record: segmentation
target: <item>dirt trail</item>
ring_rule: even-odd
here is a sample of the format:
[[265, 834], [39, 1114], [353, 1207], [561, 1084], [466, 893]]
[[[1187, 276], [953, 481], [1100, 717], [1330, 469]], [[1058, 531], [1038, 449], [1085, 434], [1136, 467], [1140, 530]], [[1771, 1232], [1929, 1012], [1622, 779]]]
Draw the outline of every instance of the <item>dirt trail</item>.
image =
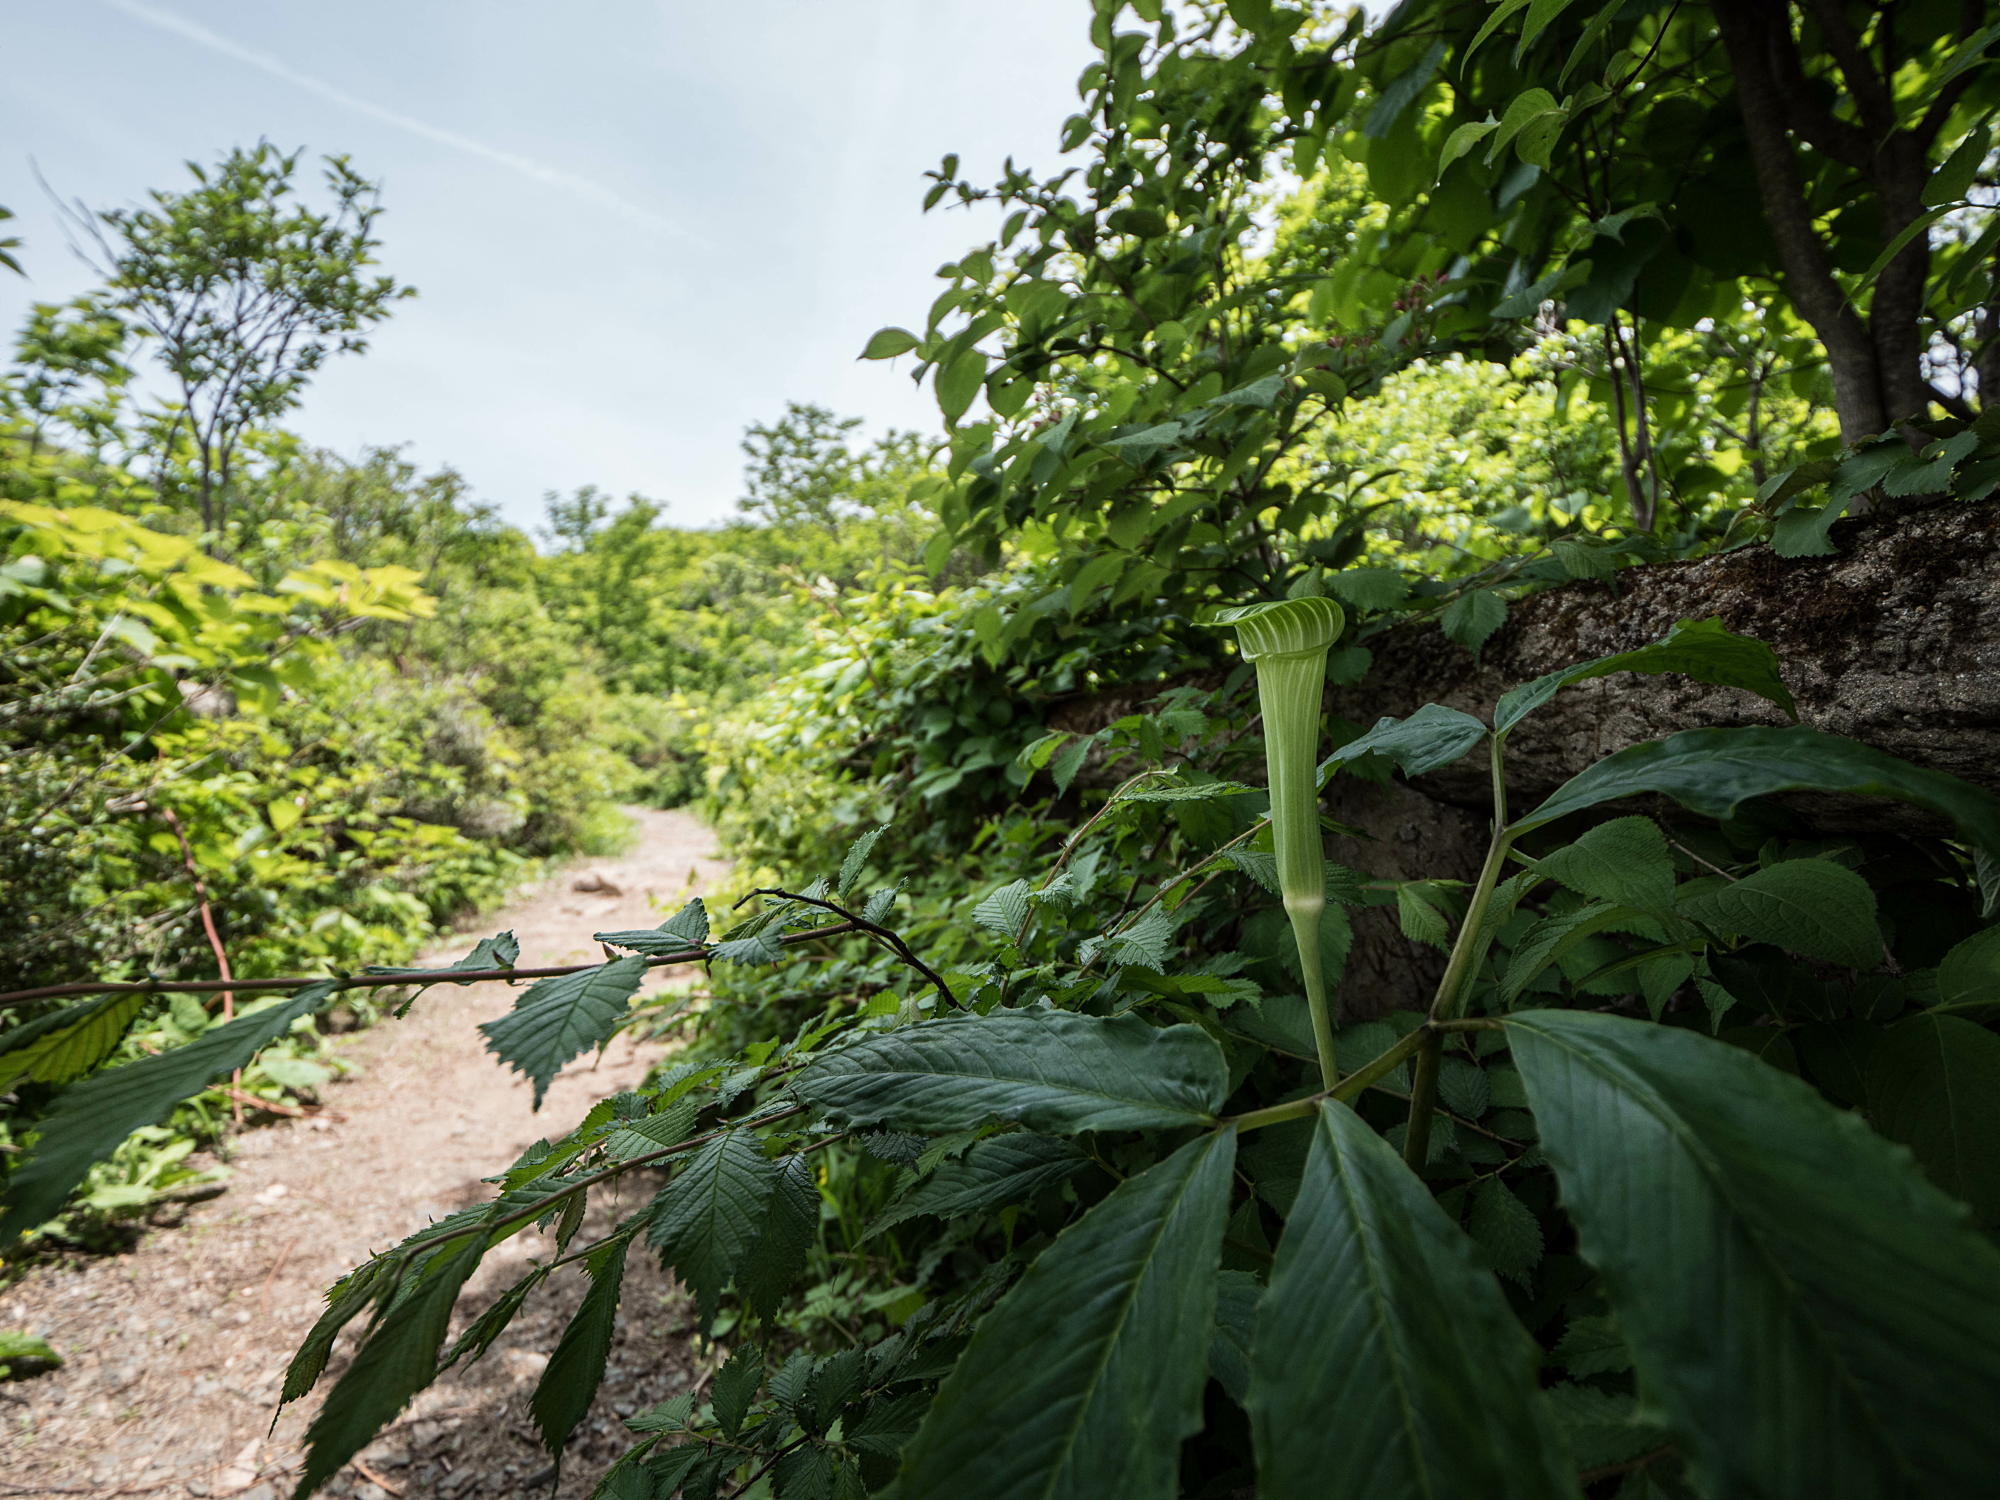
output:
[[[192, 1209], [182, 1227], [149, 1233], [130, 1254], [74, 1258], [39, 1270], [0, 1295], [0, 1325], [43, 1333], [68, 1360], [53, 1376], [0, 1387], [0, 1496], [186, 1496], [276, 1500], [290, 1492], [314, 1398], [295, 1403], [266, 1438], [286, 1360], [321, 1308], [323, 1288], [340, 1273], [434, 1217], [490, 1195], [481, 1181], [539, 1138], [568, 1128], [597, 1097], [638, 1082], [659, 1050], [617, 1042], [593, 1071], [586, 1059], [556, 1080], [540, 1114], [531, 1112], [529, 1086], [483, 1051], [475, 1025], [510, 1008], [513, 991], [489, 984], [429, 990], [408, 1015], [338, 1041], [357, 1071], [328, 1088], [320, 1117], [249, 1132], [235, 1142], [229, 1191]], [[623, 1448], [618, 1418], [686, 1387], [695, 1377], [678, 1298], [650, 1255], [633, 1255], [626, 1275], [623, 1324], [597, 1405], [574, 1439], [558, 1485], [534, 1436], [526, 1404], [540, 1368], [583, 1288], [581, 1275], [562, 1271], [480, 1363], [451, 1372], [321, 1494], [407, 1497], [586, 1496], [599, 1459]], [[725, 872], [708, 830], [688, 812], [633, 809], [642, 834], [630, 855], [566, 866], [429, 955], [445, 962], [467, 950], [471, 936], [513, 928], [527, 966], [597, 958], [592, 931], [652, 925]], [[523, 1269], [537, 1237], [520, 1236], [488, 1259], [460, 1306], [477, 1310]], [[621, 893], [572, 888], [594, 871]]]

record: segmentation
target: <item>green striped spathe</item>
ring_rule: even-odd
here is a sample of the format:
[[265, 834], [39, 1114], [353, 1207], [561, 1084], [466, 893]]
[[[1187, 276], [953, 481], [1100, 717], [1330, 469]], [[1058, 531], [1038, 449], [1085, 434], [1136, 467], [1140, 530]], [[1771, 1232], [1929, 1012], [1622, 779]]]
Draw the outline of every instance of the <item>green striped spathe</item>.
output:
[[1326, 597], [1313, 596], [1266, 602], [1223, 610], [1210, 623], [1215, 626], [1235, 626], [1242, 658], [1254, 662], [1270, 658], [1325, 653], [1344, 629], [1344, 613], [1338, 603]]

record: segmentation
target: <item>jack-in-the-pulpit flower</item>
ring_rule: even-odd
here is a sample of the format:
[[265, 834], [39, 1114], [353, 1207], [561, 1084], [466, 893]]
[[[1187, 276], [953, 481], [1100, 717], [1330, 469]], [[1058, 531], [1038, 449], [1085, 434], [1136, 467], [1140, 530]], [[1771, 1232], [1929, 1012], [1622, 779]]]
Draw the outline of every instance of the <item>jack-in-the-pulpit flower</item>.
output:
[[1345, 625], [1343, 609], [1328, 597], [1302, 597], [1223, 610], [1211, 623], [1235, 627], [1241, 655], [1255, 666], [1263, 721], [1274, 846], [1279, 888], [1297, 946], [1324, 1084], [1330, 1088], [1336, 1080], [1334, 1044], [1322, 969], [1319, 933], [1325, 892], [1324, 850], [1319, 821], [1317, 771], [1327, 654]]

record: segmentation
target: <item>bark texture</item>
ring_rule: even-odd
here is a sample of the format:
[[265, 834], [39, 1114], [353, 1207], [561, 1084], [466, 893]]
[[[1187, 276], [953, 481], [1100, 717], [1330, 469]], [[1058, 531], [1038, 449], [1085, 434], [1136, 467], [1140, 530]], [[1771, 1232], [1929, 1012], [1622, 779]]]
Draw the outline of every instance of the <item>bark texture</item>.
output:
[[[1489, 719], [1493, 703], [1508, 688], [1559, 667], [1651, 643], [1682, 619], [1710, 617], [1774, 647], [1805, 722], [2000, 792], [2000, 507], [1950, 505], [1871, 520], [1840, 532], [1841, 554], [1830, 558], [1784, 559], [1761, 547], [1698, 561], [1625, 571], [1606, 583], [1569, 585], [1519, 602], [1477, 660], [1428, 625], [1407, 626], [1370, 641], [1375, 665], [1363, 683], [1332, 695], [1330, 711], [1365, 725], [1436, 701]], [[1614, 750], [1690, 727], [1786, 722], [1781, 711], [1746, 692], [1666, 677], [1618, 674], [1570, 687], [1512, 732], [1508, 756], [1510, 799], [1515, 814], [1527, 811], [1569, 777]], [[1409, 785], [1377, 786], [1340, 776], [1328, 787], [1327, 812], [1373, 837], [1335, 840], [1332, 856], [1379, 878], [1474, 877], [1489, 833], [1490, 805], [1485, 757], [1476, 755]], [[1341, 998], [1351, 1015], [1424, 1004], [1442, 963], [1437, 954], [1404, 941], [1388, 911], [1363, 915]], [[1946, 833], [1944, 825], [1903, 804], [1808, 795], [1794, 805], [1811, 826], [1823, 832]]]

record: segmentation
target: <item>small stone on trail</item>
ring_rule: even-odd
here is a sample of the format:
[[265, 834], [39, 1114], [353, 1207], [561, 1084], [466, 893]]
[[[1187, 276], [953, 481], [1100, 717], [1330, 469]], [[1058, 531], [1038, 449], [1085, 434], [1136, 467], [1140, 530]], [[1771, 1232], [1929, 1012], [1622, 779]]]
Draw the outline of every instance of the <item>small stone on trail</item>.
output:
[[571, 888], [575, 891], [616, 897], [624, 895], [623, 888], [613, 882], [598, 871], [585, 871], [573, 880]]

